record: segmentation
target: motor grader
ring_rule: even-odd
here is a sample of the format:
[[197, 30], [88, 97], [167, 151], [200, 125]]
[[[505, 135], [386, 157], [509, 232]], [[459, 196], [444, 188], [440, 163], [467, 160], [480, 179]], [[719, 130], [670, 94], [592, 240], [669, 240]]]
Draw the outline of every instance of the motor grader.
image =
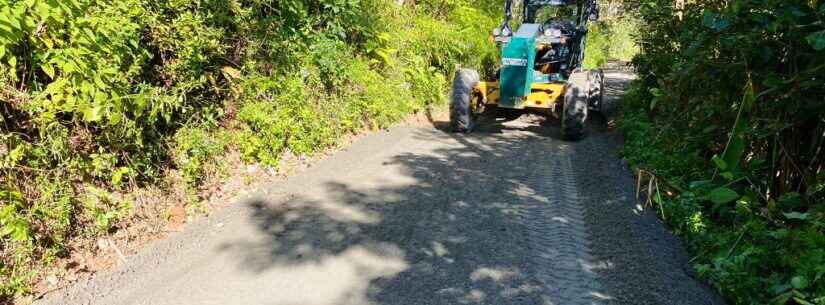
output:
[[477, 71], [470, 69], [457, 69], [452, 89], [450, 111], [450, 127], [457, 132], [470, 132], [479, 118], [487, 113], [504, 112], [510, 117], [516, 117], [527, 111], [552, 115], [560, 119], [563, 138], [570, 140], [578, 140], [584, 136], [584, 125], [590, 110], [600, 110], [602, 102], [603, 72], [599, 70], [582, 70], [582, 64], [585, 54], [588, 21], [597, 20], [599, 14], [596, 0], [521, 0], [521, 20], [517, 30], [513, 31], [510, 24], [513, 20], [513, 0], [505, 0], [504, 8], [505, 18], [501, 26], [493, 30], [493, 37], [501, 52], [500, 68], [490, 80], [481, 81]]

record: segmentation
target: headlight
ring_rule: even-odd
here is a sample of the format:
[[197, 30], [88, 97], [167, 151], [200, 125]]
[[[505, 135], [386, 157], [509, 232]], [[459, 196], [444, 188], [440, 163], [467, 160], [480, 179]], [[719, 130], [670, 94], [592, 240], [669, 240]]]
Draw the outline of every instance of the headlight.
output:
[[512, 33], [510, 29], [506, 28], [505, 27], [502, 31], [502, 35], [505, 36], [511, 36]]

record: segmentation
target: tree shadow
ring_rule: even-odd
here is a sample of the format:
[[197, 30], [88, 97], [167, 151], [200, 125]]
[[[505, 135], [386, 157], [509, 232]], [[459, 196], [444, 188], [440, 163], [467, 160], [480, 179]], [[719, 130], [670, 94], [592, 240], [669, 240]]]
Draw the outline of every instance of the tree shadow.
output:
[[[428, 129], [416, 130], [412, 137], [429, 146], [416, 153], [402, 153], [385, 158], [374, 176], [380, 177], [389, 172], [394, 176], [381, 181], [356, 180], [336, 177], [292, 194], [285, 202], [275, 203], [262, 198], [248, 202], [257, 232], [247, 240], [223, 245], [222, 250], [238, 257], [240, 268], [253, 275], [276, 270], [303, 282], [310, 277], [295, 274], [295, 270], [327, 273], [337, 283], [308, 283], [327, 296], [316, 304], [547, 304], [549, 300], [547, 288], [537, 279], [530, 252], [524, 218], [542, 196], [549, 196], [524, 175], [531, 173], [532, 162], [543, 153], [534, 143], [547, 140], [551, 127], [540, 125], [497, 132], [456, 135]], [[347, 287], [324, 288], [323, 285], [343, 285]]]
[[[614, 188], [628, 188], [627, 169], [607, 166], [620, 161], [602, 155], [612, 151], [596, 144], [604, 142], [600, 134], [580, 142], [560, 142], [558, 122], [540, 117], [490, 124], [470, 134], [453, 134], [442, 129], [410, 128], [404, 138], [407, 146], [383, 155], [358, 155], [364, 147], [351, 148], [356, 160], [332, 158], [327, 169], [323, 163], [315, 170], [321, 174], [310, 179], [295, 179], [284, 198], [259, 197], [246, 203], [253, 228], [248, 237], [223, 244], [220, 251], [230, 254], [238, 269], [252, 277], [277, 279], [278, 299], [276, 304], [571, 304], [555, 298], [562, 287], [554, 287], [545, 281], [548, 273], [563, 272], [539, 263], [536, 257], [562, 250], [570, 245], [547, 248], [537, 247], [534, 212], [543, 206], [557, 204], [559, 189], [547, 185], [571, 184], [557, 173], [550, 175], [539, 174], [542, 162], [558, 163], [561, 158], [548, 158], [548, 154], [557, 154], [573, 161], [577, 184], [587, 184], [578, 191], [588, 213], [614, 222], [587, 231], [595, 238], [598, 259], [610, 263], [609, 267], [580, 263], [591, 258], [569, 257], [561, 265], [576, 269], [566, 275], [577, 281], [577, 274], [589, 274], [603, 279], [623, 281], [627, 284], [575, 292], [600, 297], [594, 303], [611, 302], [626, 291], [641, 293], [649, 287], [657, 287], [642, 304], [662, 304], [677, 295], [687, 305], [698, 291], [678, 288], [676, 280], [692, 280], [685, 276], [649, 276], [654, 280], [666, 281], [667, 285], [649, 281], [640, 283], [631, 275], [674, 272], [666, 268], [681, 268], [680, 259], [635, 262], [634, 258], [656, 259], [650, 250], [663, 245], [657, 240], [669, 233], [660, 229], [651, 230], [650, 215], [635, 213], [626, 192]], [[564, 214], [552, 215], [546, 211], [539, 217], [562, 224], [579, 221]], [[615, 181], [612, 171], [624, 176], [625, 180]], [[623, 251], [646, 252], [641, 255], [624, 255]], [[667, 248], [666, 253], [679, 255], [678, 249]], [[593, 174], [587, 169], [602, 169], [611, 169]], [[603, 118], [595, 117], [595, 124], [603, 124]], [[342, 167], [342, 162], [358, 163]], [[385, 145], [378, 140], [370, 145]], [[605, 127], [594, 126], [597, 133]], [[654, 232], [640, 235], [639, 230]], [[617, 260], [612, 255], [628, 257]]]

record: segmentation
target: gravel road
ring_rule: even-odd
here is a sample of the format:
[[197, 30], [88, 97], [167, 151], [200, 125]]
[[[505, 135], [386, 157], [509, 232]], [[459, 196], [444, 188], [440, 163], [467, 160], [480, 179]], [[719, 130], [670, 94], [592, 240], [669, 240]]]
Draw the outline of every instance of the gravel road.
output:
[[[129, 258], [127, 264], [46, 297], [35, 304], [153, 304], [239, 304], [258, 305], [399, 304], [724, 304], [713, 291], [694, 277], [680, 242], [665, 229], [652, 212], [637, 209], [632, 174], [615, 153], [621, 140], [607, 128], [603, 118], [594, 116], [587, 139], [573, 143], [561, 141], [558, 122], [531, 115], [512, 121], [488, 121], [470, 135], [450, 134], [432, 126], [404, 125], [364, 137], [306, 171], [283, 182], [265, 187], [243, 201], [187, 226], [185, 231], [153, 244]], [[607, 101], [614, 104], [630, 77], [628, 73], [606, 73]]]

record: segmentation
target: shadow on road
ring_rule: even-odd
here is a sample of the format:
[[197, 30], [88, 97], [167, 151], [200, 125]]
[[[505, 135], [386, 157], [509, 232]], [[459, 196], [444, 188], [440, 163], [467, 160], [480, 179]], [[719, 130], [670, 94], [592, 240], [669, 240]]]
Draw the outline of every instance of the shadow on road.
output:
[[[414, 151], [388, 156], [376, 164], [369, 164], [368, 174], [338, 173], [317, 184], [309, 184], [280, 203], [262, 197], [248, 202], [256, 233], [243, 241], [222, 245], [222, 251], [237, 258], [239, 269], [251, 275], [274, 273], [289, 283], [274, 288], [272, 304], [559, 304], [558, 300], [550, 300], [548, 286], [538, 280], [537, 272], [554, 272], [536, 267], [530, 256], [536, 254], [527, 238], [525, 217], [531, 206], [548, 200], [552, 194], [528, 177], [535, 169], [535, 163], [547, 159], [547, 142], [557, 142], [554, 149], [568, 150], [570, 154], [598, 154], [604, 151], [586, 151], [594, 146], [560, 142], [558, 122], [529, 116], [516, 122], [493, 122], [482, 126], [474, 133], [467, 135], [450, 134], [441, 129], [415, 129], [411, 135], [418, 147]], [[630, 204], [616, 203], [592, 194], [582, 194], [587, 204], [617, 204], [613, 207], [629, 218], [636, 217]], [[636, 262], [615, 259], [613, 269], [640, 267]], [[595, 117], [596, 131], [603, 130], [604, 118]], [[666, 290], [662, 295], [649, 297], [665, 301], [669, 296]], [[609, 288], [607, 292], [588, 291], [611, 299]], [[597, 273], [614, 274], [603, 269], [594, 268]], [[444, 123], [435, 122], [434, 127], [446, 127]], [[623, 241], [600, 236], [614, 243]], [[608, 184], [613, 181], [585, 181]], [[569, 221], [555, 216], [554, 221]]]
[[399, 181], [360, 182], [331, 180], [276, 205], [259, 199], [248, 203], [253, 210], [252, 217], [260, 234], [246, 242], [223, 245], [225, 250], [240, 258], [241, 268], [251, 273], [278, 271], [303, 283], [319, 298], [313, 304], [543, 304], [548, 301], [545, 289], [534, 277], [528, 255], [530, 245], [525, 240], [523, 218], [531, 197], [547, 196], [540, 193], [524, 194], [518, 190], [532, 187], [523, 175], [531, 172], [531, 161], [541, 153], [533, 144], [555, 133], [552, 127], [540, 124], [523, 128], [518, 134], [503, 135], [499, 130], [468, 135], [445, 134], [435, 130], [419, 130], [412, 136], [424, 143], [432, 143], [432, 149], [392, 156], [381, 165], [388, 171], [379, 170], [374, 175], [380, 179], [386, 172], [401, 173]]

